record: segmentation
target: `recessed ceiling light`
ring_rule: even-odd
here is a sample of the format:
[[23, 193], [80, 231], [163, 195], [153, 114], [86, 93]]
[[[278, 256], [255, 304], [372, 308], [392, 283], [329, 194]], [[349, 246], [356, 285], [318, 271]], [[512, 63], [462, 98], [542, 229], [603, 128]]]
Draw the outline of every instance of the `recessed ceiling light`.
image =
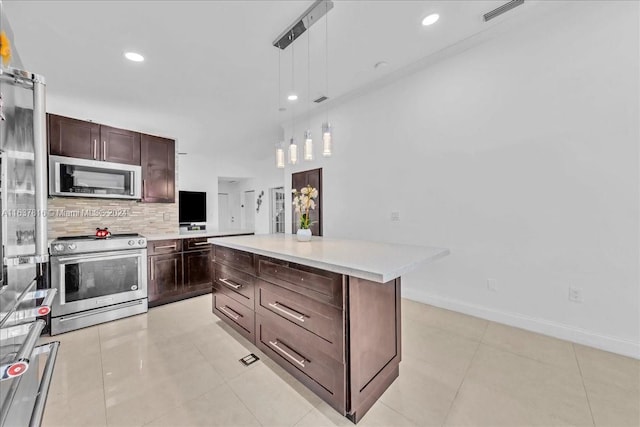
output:
[[287, 99], [290, 101], [296, 101], [298, 98], [299, 97], [295, 94], [290, 94]]
[[141, 54], [133, 52], [125, 52], [124, 55], [128, 60], [135, 62], [140, 62], [144, 61], [144, 57]]
[[439, 17], [439, 15], [437, 14], [432, 14], [427, 16], [423, 19], [422, 24], [424, 26], [428, 26], [433, 24], [438, 21]]

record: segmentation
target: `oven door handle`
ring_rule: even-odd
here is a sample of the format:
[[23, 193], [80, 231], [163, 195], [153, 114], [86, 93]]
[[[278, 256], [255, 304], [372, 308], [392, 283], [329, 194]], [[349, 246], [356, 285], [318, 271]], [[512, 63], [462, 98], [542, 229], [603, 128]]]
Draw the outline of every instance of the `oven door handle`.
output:
[[143, 253], [140, 251], [118, 251], [116, 252], [108, 252], [108, 256], [105, 252], [98, 254], [87, 254], [69, 257], [52, 257], [55, 259], [61, 264], [65, 264], [77, 261], [86, 261], [107, 260], [123, 258], [134, 257], [143, 257]]

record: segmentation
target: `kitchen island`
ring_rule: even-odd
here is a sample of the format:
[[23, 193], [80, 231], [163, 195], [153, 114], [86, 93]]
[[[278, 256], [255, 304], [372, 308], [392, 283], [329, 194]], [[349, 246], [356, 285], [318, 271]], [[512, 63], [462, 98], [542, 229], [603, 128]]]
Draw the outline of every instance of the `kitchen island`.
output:
[[402, 275], [421, 263], [434, 261], [449, 254], [448, 249], [314, 237], [310, 242], [298, 242], [293, 234], [212, 238], [214, 274], [213, 312], [338, 411], [356, 424], [398, 376], [401, 357], [401, 314], [400, 282]]

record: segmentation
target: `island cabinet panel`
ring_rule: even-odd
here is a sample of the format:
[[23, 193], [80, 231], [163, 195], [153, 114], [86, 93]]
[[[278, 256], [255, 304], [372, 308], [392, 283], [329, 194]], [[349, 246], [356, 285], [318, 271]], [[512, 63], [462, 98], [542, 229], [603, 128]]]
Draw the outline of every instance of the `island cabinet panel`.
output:
[[267, 355], [342, 414], [357, 423], [399, 374], [400, 357], [400, 278], [382, 284], [287, 261], [214, 245], [214, 280], [213, 313], [252, 342]]
[[398, 375], [399, 363], [401, 359], [401, 311], [400, 278], [381, 284], [358, 278], [350, 277], [349, 284], [349, 308], [350, 330], [349, 339], [351, 375], [350, 389], [352, 418], [356, 421], [372, 406]]
[[344, 414], [346, 385], [345, 372], [345, 365], [324, 352], [327, 346], [320, 337], [309, 332], [302, 330], [289, 322], [269, 312], [265, 315], [256, 315], [256, 346], [267, 354], [275, 361], [326, 401], [337, 410]]
[[258, 276], [288, 289], [304, 294], [311, 298], [324, 303], [330, 304], [337, 308], [342, 308], [342, 275], [302, 265], [260, 256], [258, 260], [257, 272]]
[[251, 274], [255, 274], [254, 261], [254, 255], [250, 253], [242, 251], [219, 246], [214, 246], [214, 258], [216, 262], [221, 263]]
[[292, 323], [294, 328], [299, 327], [308, 331], [320, 338], [319, 344], [324, 349], [323, 351], [341, 363], [345, 363], [344, 354], [344, 342], [343, 311], [331, 306], [323, 304], [304, 295], [258, 279], [256, 291], [256, 312], [263, 316], [276, 315]]
[[217, 292], [213, 292], [213, 313], [215, 314], [252, 343], [255, 343], [255, 314], [253, 310], [240, 303], [224, 294]]
[[233, 299], [245, 305], [252, 310], [254, 309], [254, 281], [256, 280], [252, 275], [221, 264], [214, 263], [214, 285], [215, 289]]
[[147, 251], [148, 255], [163, 254], [173, 253], [182, 251], [182, 239], [171, 239], [169, 240], [165, 240], [147, 241]]

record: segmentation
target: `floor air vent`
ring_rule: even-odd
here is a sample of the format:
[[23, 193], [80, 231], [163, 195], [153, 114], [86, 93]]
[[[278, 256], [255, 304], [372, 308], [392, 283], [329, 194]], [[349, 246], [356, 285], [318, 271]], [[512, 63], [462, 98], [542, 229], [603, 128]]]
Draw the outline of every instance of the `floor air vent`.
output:
[[503, 14], [512, 9], [523, 4], [525, 0], [512, 0], [507, 3], [485, 14], [484, 15], [484, 21], [486, 22], [502, 14]]
[[328, 99], [326, 96], [322, 96], [314, 100], [315, 103], [320, 103]]

